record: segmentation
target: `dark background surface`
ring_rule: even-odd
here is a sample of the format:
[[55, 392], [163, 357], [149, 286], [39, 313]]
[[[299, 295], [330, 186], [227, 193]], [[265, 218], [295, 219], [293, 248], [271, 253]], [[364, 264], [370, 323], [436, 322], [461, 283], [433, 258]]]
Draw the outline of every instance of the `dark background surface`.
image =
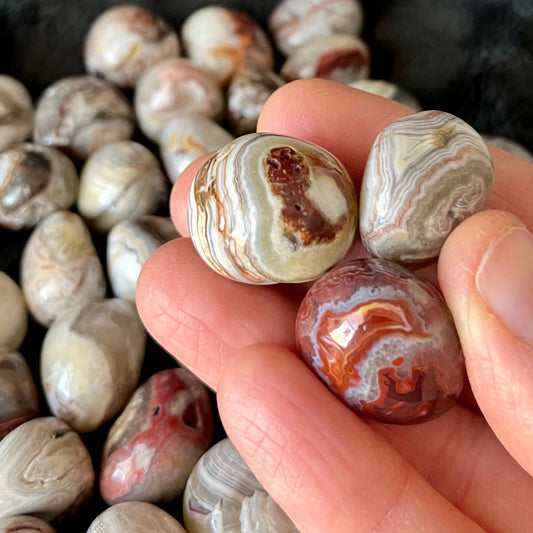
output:
[[[372, 77], [392, 80], [417, 95], [425, 108], [442, 109], [458, 115], [481, 132], [509, 136], [533, 150], [533, 0], [363, 0], [366, 16], [363, 38], [369, 43], [372, 53]], [[0, 73], [11, 74], [25, 83], [36, 98], [47, 85], [64, 76], [83, 73], [82, 52], [84, 38], [92, 21], [106, 8], [125, 2], [97, 0], [0, 0]], [[163, 17], [177, 29], [193, 10], [214, 2], [187, 0], [153, 0], [137, 2]], [[24, 244], [30, 232], [10, 232], [0, 229], [0, 268], [18, 280], [18, 265]], [[28, 335], [20, 351], [28, 359], [37, 379], [40, 346], [45, 330], [31, 321]], [[58, 531], [84, 532], [94, 517], [105, 507], [96, 493], [88, 507], [82, 514], [58, 527]], [[142, 380], [160, 369], [176, 366], [174, 360], [150, 340]], [[224, 5], [247, 11], [265, 27], [268, 14], [276, 1], [225, 1]], [[101, 429], [83, 437], [98, 468], [100, 450], [111, 423]], [[105, 265], [105, 237], [94, 236], [102, 260]], [[163, 507], [176, 516], [180, 517], [179, 501]], [[217, 437], [224, 434], [218, 422]], [[41, 404], [46, 414], [46, 404], [41, 395]]]

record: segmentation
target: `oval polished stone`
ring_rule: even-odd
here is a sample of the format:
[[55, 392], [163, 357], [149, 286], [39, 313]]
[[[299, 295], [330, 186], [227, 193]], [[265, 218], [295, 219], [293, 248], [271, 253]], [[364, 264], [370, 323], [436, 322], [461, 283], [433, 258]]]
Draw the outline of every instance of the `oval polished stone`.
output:
[[256, 478], [228, 438], [220, 441], [208, 450], [199, 460], [189, 477], [183, 497], [183, 513], [185, 525], [188, 533], [218, 533], [222, 532], [243, 533], [298, 533], [298, 529], [277, 503], [273, 500]]
[[139, 5], [119, 5], [104, 11], [91, 25], [85, 44], [84, 55], [85, 65], [88, 72], [103, 77], [121, 87], [133, 88], [144, 71], [156, 62], [169, 57], [177, 57], [180, 51], [180, 47], [177, 35], [173, 29], [162, 19]]
[[325, 150], [313, 144], [289, 137], [269, 134], [250, 134], [231, 141], [207, 161], [199, 171], [190, 190], [188, 209], [188, 223], [192, 241], [203, 260], [217, 272], [231, 279], [246, 283], [267, 284], [282, 282], [301, 282], [317, 278], [342, 258], [353, 241], [357, 219], [357, 204], [354, 186], [345, 168], [337, 158]]
[[17, 352], [0, 352], [0, 441], [12, 430], [26, 421], [39, 416], [39, 401], [36, 386], [30, 369], [24, 357]]
[[208, 391], [192, 373], [182, 367], [157, 372], [135, 391], [122, 413], [111, 427], [104, 445], [99, 483], [101, 496], [109, 504], [125, 501], [145, 501], [156, 503], [169, 501], [181, 495], [192, 468], [211, 443], [213, 431], [213, 414]]
[[0, 519], [21, 514], [34, 514], [47, 521], [73, 514], [84, 505], [92, 493], [94, 482], [94, 472], [89, 453], [78, 434], [73, 431], [66, 422], [54, 417], [44, 417], [28, 421], [11, 431], [0, 443]]
[[1, 519], [0, 520], [0, 533], [56, 533], [56, 530], [48, 523], [35, 517], [27, 515], [18, 515]]
[[408, 424], [426, 421], [441, 415], [452, 406], [463, 387], [464, 375], [464, 360], [453, 320], [438, 289], [408, 270], [394, 263], [379, 259], [360, 259], [349, 261], [332, 270], [315, 283], [301, 303], [296, 322], [296, 335], [300, 351], [305, 361], [339, 398], [355, 412], [382, 422]]
[[153, 252], [164, 243], [179, 236], [171, 220], [167, 218], [149, 215], [145, 215], [138, 218], [117, 223], [108, 234], [107, 243], [107, 273], [114, 295], [135, 303], [135, 293], [136, 285], [142, 266]]
[[461, 119], [441, 111], [423, 111], [402, 118], [390, 124], [377, 136], [369, 156], [362, 183], [360, 204], [360, 232], [364, 247], [375, 256], [406, 264], [423, 262], [437, 257], [446, 238], [461, 221], [485, 207], [491, 192], [494, 179], [492, 160], [487, 146], [478, 133]]
[[105, 297], [106, 285], [103, 268], [88, 229], [81, 217], [69, 211], [58, 211], [48, 216], [35, 228], [25, 246], [21, 262], [21, 284], [31, 315], [42, 325], [49, 326], [61, 312], [75, 305]]
[[13, 279], [4, 272], [0, 270], [0, 352], [7, 351], [17, 350], [22, 343], [26, 334], [28, 325], [28, 312], [25, 299], [22, 290]]
[[95, 518], [86, 533], [187, 533], [175, 518], [163, 510], [149, 503], [143, 502], [124, 502], [112, 506], [108, 508]]
[[41, 352], [41, 376], [43, 387], [50, 410], [57, 416], [67, 421], [76, 431], [87, 432], [95, 430], [116, 414], [125, 404], [137, 386], [145, 353], [146, 334], [133, 303], [119, 299], [105, 299], [75, 306], [60, 314], [45, 335]]

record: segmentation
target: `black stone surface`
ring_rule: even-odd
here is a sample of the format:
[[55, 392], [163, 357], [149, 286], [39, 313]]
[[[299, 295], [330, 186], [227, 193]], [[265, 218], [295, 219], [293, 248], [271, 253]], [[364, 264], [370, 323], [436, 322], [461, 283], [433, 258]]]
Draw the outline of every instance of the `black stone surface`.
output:
[[[533, 8], [533, 0], [363, 0], [366, 16], [363, 38], [369, 43], [372, 53], [372, 77], [392, 80], [418, 96], [425, 108], [442, 109], [460, 116], [481, 132], [509, 136], [533, 150]], [[125, 2], [106, 0], [0, 0], [0, 73], [11, 74], [25, 83], [36, 99], [46, 86], [61, 77], [83, 73], [82, 52], [84, 38], [92, 21], [106, 8]], [[197, 8], [214, 3], [207, 0], [145, 0], [138, 3], [161, 15], [178, 29], [187, 15]], [[0, 229], [0, 269], [17, 279], [20, 256], [30, 231], [12, 232]], [[84, 532], [94, 517], [106, 507], [96, 492], [85, 512], [56, 527], [58, 532]], [[32, 322], [21, 351], [30, 362], [37, 382], [40, 346], [45, 330]], [[175, 366], [174, 360], [150, 340], [142, 380], [161, 369]], [[228, 1], [218, 3], [247, 11], [265, 27], [268, 14], [277, 1]], [[95, 466], [98, 470], [101, 448], [110, 423], [103, 428], [82, 438], [92, 453]], [[105, 238], [94, 236], [97, 248], [105, 265]], [[178, 518], [181, 513], [179, 501], [163, 506]], [[217, 439], [224, 435], [221, 425], [217, 421]], [[46, 415], [46, 404], [41, 394], [43, 411]]]

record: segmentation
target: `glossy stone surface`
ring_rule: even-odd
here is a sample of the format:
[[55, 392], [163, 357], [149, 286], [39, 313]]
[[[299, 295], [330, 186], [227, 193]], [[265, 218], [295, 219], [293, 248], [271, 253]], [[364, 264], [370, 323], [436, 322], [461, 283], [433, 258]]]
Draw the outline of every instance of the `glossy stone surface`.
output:
[[237, 136], [255, 132], [259, 115], [266, 101], [272, 93], [284, 84], [284, 80], [274, 72], [265, 70], [249, 69], [243, 69], [238, 71], [232, 79], [227, 90], [227, 115], [231, 131]]
[[277, 48], [284, 54], [288, 56], [301, 46], [319, 37], [341, 33], [357, 35], [362, 31], [364, 15], [361, 3], [357, 0], [282, 0], [272, 11], [268, 20], [268, 26]]
[[105, 501], [110, 504], [126, 501], [147, 501], [153, 503], [170, 501], [181, 495], [189, 475], [198, 460], [211, 444], [213, 429], [213, 415], [208, 391], [194, 375], [184, 368], [175, 368], [158, 372], [136, 390], [122, 413], [112, 426], [104, 445], [100, 475], [100, 492]]
[[35, 229], [26, 243], [21, 261], [21, 285], [31, 314], [41, 325], [48, 326], [65, 310], [75, 305], [105, 297], [106, 285], [103, 268], [86, 225], [78, 215], [69, 211], [58, 211], [45, 218]]
[[119, 5], [103, 12], [92, 24], [86, 39], [84, 54], [85, 65], [88, 72], [105, 78], [120, 87], [133, 88], [146, 69], [156, 62], [169, 57], [178, 57], [180, 50], [180, 46], [176, 32], [161, 18], [140, 6], [134, 5]]
[[0, 520], [0, 533], [56, 533], [56, 530], [48, 523], [35, 517], [27, 515], [18, 515], [16, 516], [8, 517]]
[[0, 271], [0, 352], [17, 350], [22, 343], [26, 334], [28, 325], [28, 312], [25, 300], [22, 291], [15, 281], [3, 271]]
[[108, 81], [91, 76], [77, 76], [60, 79], [46, 89], [38, 101], [35, 113], [33, 137], [38, 144], [56, 146], [71, 155], [82, 160], [103, 145], [117, 140], [128, 139], [132, 136], [135, 128], [135, 121], [132, 107], [122, 93]]
[[513, 140], [503, 136], [496, 135], [480, 134], [485, 142], [519, 157], [526, 160], [526, 161], [533, 162], [533, 153], [526, 148], [521, 144]]
[[121, 532], [128, 533], [187, 533], [179, 523], [169, 514], [152, 504], [143, 502], [123, 502], [108, 508], [95, 518], [86, 533], [117, 533]]
[[79, 188], [78, 174], [73, 164], [68, 157], [52, 147], [41, 146], [31, 143], [22, 143], [8, 149], [0, 154], [0, 225], [11, 230], [17, 230], [33, 226], [48, 214], [61, 209], [68, 209], [74, 204]]
[[11, 431], [0, 443], [0, 519], [21, 514], [34, 514], [47, 521], [73, 514], [84, 505], [92, 493], [94, 482], [94, 471], [89, 453], [78, 435], [63, 421], [54, 417], [44, 417], [28, 421]]
[[485, 207], [491, 192], [494, 179], [492, 160], [487, 146], [478, 133], [462, 120], [442, 111], [423, 111], [402, 118], [390, 124], [376, 138], [368, 159], [362, 183], [360, 214], [360, 232], [363, 243], [369, 252], [375, 256], [407, 264], [425, 261], [437, 257], [446, 238], [461, 221]]
[[106, 144], [92, 154], [83, 167], [80, 178], [80, 189], [77, 204], [78, 210], [92, 228], [99, 232], [106, 233], [118, 222], [148, 214], [153, 214], [168, 198], [167, 181], [156, 156], [146, 147], [136, 142], [127, 140]]
[[394, 263], [380, 259], [358, 259], [343, 263], [316, 282], [302, 301], [296, 320], [296, 335], [301, 355], [306, 362], [337, 396], [355, 412], [379, 421], [398, 424], [410, 424], [430, 420], [442, 414], [452, 406], [463, 387], [464, 375], [464, 360], [452, 317], [439, 290], [410, 271]]
[[226, 438], [217, 443], [203, 455], [191, 473], [183, 497], [183, 510], [184, 522], [188, 533], [217, 533], [221, 532], [250, 533], [298, 533], [296, 527], [280, 507], [267, 493], [243, 460], [229, 439]]
[[162, 61], [154, 65], [146, 71], [139, 81], [135, 91], [134, 100], [135, 111], [140, 127], [144, 134], [155, 142], [159, 142], [162, 131], [167, 122], [176, 117], [182, 116], [201, 115], [216, 120], [222, 117], [224, 106], [224, 96], [217, 83], [216, 79], [208, 72], [183, 58], [175, 58]]
[[348, 83], [349, 86], [398, 102], [411, 108], [417, 112], [422, 110], [422, 106], [416, 97], [409, 92], [395, 84], [385, 80], [371, 79], [362, 79]]
[[368, 77], [370, 70], [370, 52], [368, 47], [360, 38], [347, 34], [335, 34], [316, 38], [297, 49], [289, 56], [281, 68], [281, 76], [288, 81], [304, 78], [321, 78], [345, 84]]
[[171, 220], [168, 218], [146, 215], [138, 218], [117, 223], [108, 234], [107, 243], [107, 273], [114, 295], [135, 303], [135, 288], [142, 266], [151, 254], [162, 244], [179, 236]]
[[217, 151], [233, 139], [232, 135], [213, 120], [200, 115], [193, 115], [173, 118], [165, 125], [160, 136], [160, 152], [167, 175], [171, 182], [175, 183], [181, 174], [190, 163], [199, 157], [209, 152]]
[[39, 403], [37, 391], [30, 368], [22, 355], [17, 352], [0, 352], [0, 440], [4, 438], [9, 432], [21, 424], [39, 415]]
[[327, 151], [313, 144], [289, 137], [267, 134], [250, 134], [232, 141], [207, 161], [199, 171], [190, 190], [188, 209], [188, 223], [192, 241], [202, 259], [217, 272], [231, 279], [247, 283], [264, 284], [307, 281], [318, 277], [342, 258], [353, 240], [357, 219], [357, 204], [354, 186], [342, 163]]
[[0, 151], [4, 150], [15, 143], [26, 140], [31, 134], [33, 127], [33, 103], [30, 95], [24, 85], [14, 78], [10, 76], [0, 74]]
[[226, 86], [239, 66], [245, 63], [256, 68], [272, 70], [274, 66], [273, 51], [267, 36], [258, 24], [245, 12], [225, 7], [212, 5], [204, 7], [193, 12], [184, 22], [181, 29], [182, 42], [186, 53], [196, 65], [212, 73], [222, 86]]
[[54, 322], [46, 334], [43, 342], [41, 354], [41, 380], [48, 404], [52, 412], [69, 423], [76, 431], [87, 432], [95, 430], [116, 414], [125, 404], [137, 386], [144, 357], [146, 338], [146, 333], [132, 303], [118, 299], [106, 299], [75, 306], [62, 313]]

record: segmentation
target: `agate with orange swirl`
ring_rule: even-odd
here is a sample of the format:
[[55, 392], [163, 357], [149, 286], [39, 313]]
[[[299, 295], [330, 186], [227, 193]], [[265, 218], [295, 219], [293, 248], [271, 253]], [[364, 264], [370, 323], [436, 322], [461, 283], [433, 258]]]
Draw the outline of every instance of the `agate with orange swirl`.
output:
[[270, 134], [249, 134], [230, 142], [207, 161], [197, 174], [190, 192], [188, 208], [188, 224], [193, 243], [203, 260], [217, 272], [236, 281], [257, 284], [300, 282], [317, 278], [339, 261], [349, 248], [354, 236], [357, 219], [357, 206], [355, 190], [349, 175], [340, 161], [327, 151], [313, 144], [294, 138]]
[[485, 208], [494, 180], [492, 160], [487, 145], [475, 130], [459, 118], [441, 111], [423, 111], [402, 118], [389, 125], [376, 138], [367, 163], [361, 189], [360, 228], [363, 244], [372, 255], [405, 264], [421, 262], [437, 257], [446, 238], [459, 223], [469, 216]]
[[332, 270], [315, 283], [301, 303], [296, 322], [296, 334], [301, 354], [306, 362], [339, 398], [354, 411], [378, 421], [400, 424], [410, 424], [430, 420], [442, 414], [452, 406], [463, 387], [464, 375], [464, 359], [453, 321], [440, 292], [436, 287], [405, 268], [389, 261], [378, 259], [359, 259], [346, 262]]

